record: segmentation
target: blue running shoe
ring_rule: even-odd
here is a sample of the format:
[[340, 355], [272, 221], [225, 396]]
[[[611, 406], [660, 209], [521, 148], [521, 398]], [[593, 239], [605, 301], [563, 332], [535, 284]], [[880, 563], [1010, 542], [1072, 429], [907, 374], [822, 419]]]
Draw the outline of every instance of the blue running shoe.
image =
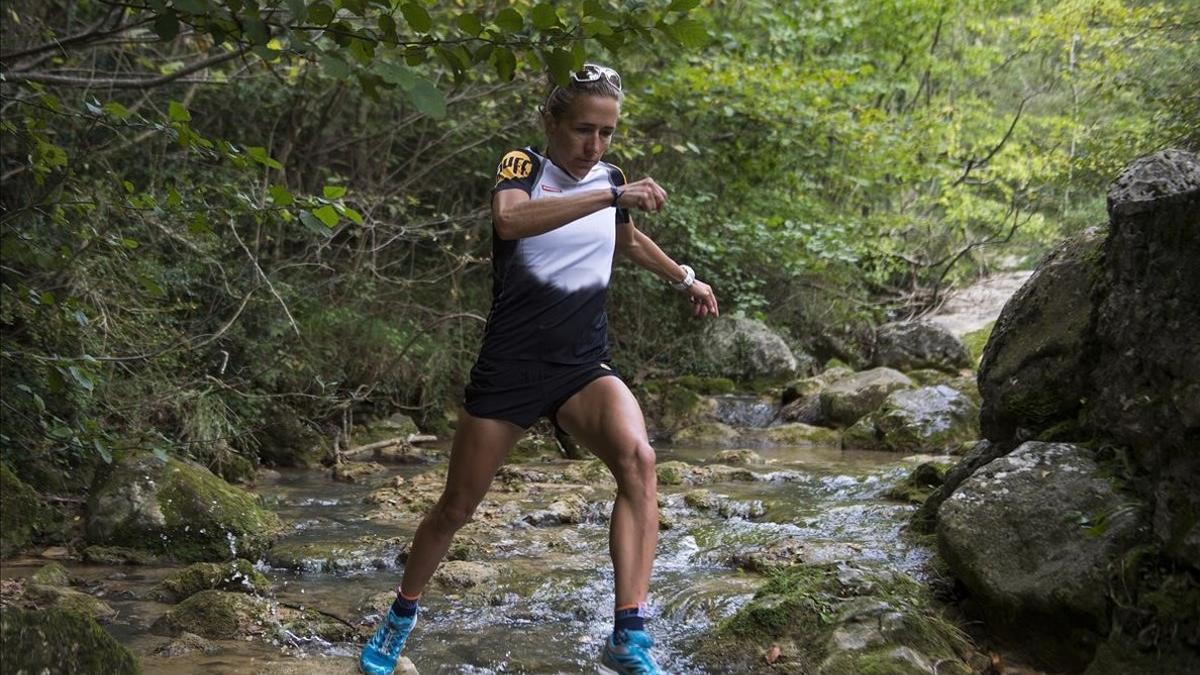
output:
[[653, 640], [646, 631], [632, 630], [617, 630], [607, 639], [601, 654], [600, 664], [598, 670], [605, 675], [664, 675], [652, 658], [650, 651], [653, 646]]
[[416, 615], [405, 617], [397, 615], [393, 610], [389, 609], [387, 615], [372, 637], [364, 647], [359, 660], [360, 671], [368, 675], [391, 675], [396, 665], [404, 645], [416, 622]]

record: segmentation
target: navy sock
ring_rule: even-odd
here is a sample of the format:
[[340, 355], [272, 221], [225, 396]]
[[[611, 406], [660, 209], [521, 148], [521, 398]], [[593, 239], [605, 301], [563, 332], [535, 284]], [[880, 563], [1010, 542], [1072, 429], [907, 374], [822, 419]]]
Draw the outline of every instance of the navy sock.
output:
[[641, 631], [645, 629], [645, 611], [642, 605], [639, 606], [619, 609], [615, 611], [614, 618], [614, 631], [627, 630], [636, 630]]
[[410, 617], [416, 614], [418, 606], [418, 599], [406, 599], [402, 594], [397, 593], [396, 599], [391, 607], [392, 610], [396, 615], [404, 617]]

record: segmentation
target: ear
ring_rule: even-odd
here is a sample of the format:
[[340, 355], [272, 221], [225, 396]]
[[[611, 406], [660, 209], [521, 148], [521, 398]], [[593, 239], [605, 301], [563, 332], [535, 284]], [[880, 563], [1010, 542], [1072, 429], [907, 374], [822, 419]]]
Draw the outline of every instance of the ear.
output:
[[539, 110], [543, 126], [546, 133], [551, 133], [554, 129], [557, 123], [557, 121], [551, 112], [543, 106], [539, 106]]

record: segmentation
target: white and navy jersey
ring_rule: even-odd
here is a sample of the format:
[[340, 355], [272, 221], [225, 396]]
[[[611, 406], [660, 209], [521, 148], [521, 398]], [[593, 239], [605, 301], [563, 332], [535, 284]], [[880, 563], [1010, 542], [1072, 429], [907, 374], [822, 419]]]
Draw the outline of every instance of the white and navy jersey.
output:
[[[508, 360], [533, 360], [551, 363], [574, 364], [607, 360], [607, 318], [604, 304], [615, 252], [617, 223], [629, 222], [628, 211], [609, 206], [537, 236], [508, 240], [501, 239], [493, 229], [493, 299], [480, 356]], [[554, 199], [589, 190], [605, 190], [625, 184], [625, 177], [618, 167], [599, 161], [587, 175], [578, 180], [530, 147], [507, 153], [499, 163], [494, 191], [521, 188], [533, 199]]]

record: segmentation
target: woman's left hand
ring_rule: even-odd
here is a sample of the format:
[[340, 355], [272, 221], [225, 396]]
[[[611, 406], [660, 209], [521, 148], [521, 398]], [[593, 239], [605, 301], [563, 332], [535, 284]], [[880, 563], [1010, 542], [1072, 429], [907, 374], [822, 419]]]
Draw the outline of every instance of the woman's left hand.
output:
[[719, 316], [719, 312], [717, 300], [711, 287], [707, 284], [697, 279], [686, 291], [693, 306], [693, 315], [697, 317], [703, 317], [708, 315]]

